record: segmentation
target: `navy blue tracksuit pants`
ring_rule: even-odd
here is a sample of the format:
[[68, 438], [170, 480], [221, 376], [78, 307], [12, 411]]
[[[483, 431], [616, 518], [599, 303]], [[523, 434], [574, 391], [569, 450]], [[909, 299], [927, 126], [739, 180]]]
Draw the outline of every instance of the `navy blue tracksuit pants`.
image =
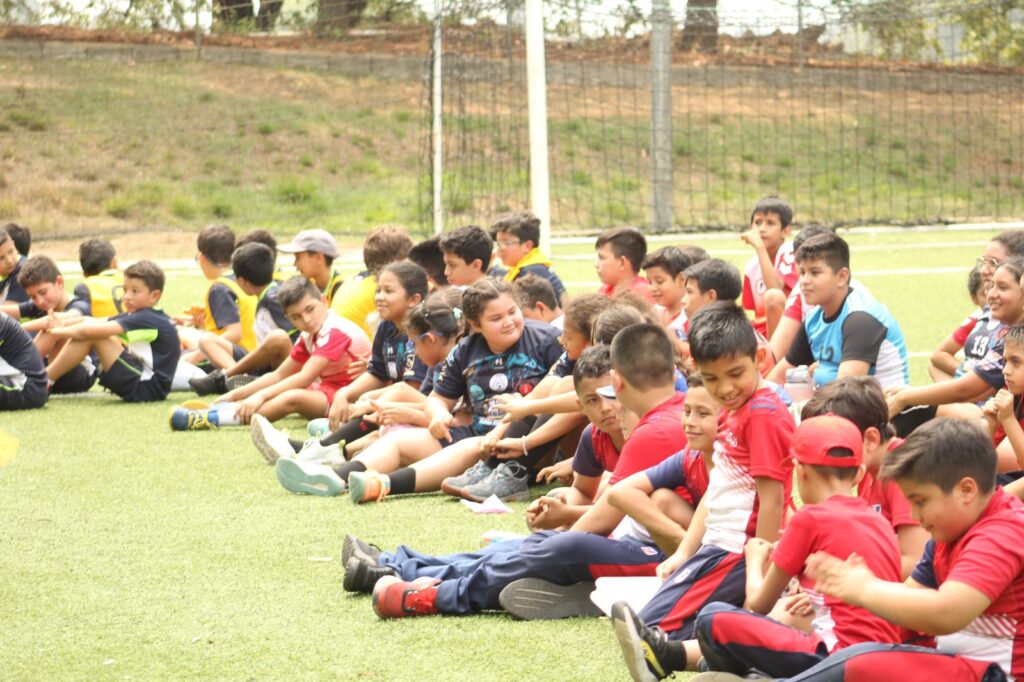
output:
[[524, 539], [496, 543], [478, 552], [462, 553], [438, 557], [421, 554], [403, 546], [394, 552], [380, 555], [380, 563], [396, 569], [405, 581], [421, 577], [433, 577], [442, 581], [438, 586], [436, 606], [440, 613], [469, 614], [500, 607], [498, 597], [502, 589], [510, 583], [523, 578], [540, 578], [562, 585], [594, 580], [604, 576], [654, 576], [658, 564], [666, 558], [657, 547], [631, 538], [615, 540], [603, 536], [573, 531], [540, 531]]

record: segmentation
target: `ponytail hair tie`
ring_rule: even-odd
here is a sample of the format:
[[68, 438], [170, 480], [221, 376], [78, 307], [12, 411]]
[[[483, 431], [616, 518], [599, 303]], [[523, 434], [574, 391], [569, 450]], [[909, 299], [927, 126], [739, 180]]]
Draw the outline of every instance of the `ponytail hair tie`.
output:
[[452, 309], [453, 315], [456, 320], [460, 320], [462, 317], [462, 310], [458, 307], [453, 307]]

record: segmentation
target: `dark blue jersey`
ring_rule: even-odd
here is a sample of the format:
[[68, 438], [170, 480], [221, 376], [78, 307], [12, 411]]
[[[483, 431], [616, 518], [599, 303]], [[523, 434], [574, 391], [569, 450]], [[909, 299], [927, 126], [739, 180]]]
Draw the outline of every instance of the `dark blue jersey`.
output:
[[272, 331], [276, 329], [284, 330], [294, 342], [297, 338], [299, 332], [285, 314], [278, 300], [279, 283], [275, 281], [263, 290], [258, 299], [254, 322], [254, 330], [257, 338], [260, 342]]
[[422, 383], [426, 376], [427, 368], [415, 354], [414, 345], [402, 331], [391, 321], [381, 320], [373, 340], [372, 354], [367, 371], [376, 378], [387, 383], [402, 381]]
[[482, 334], [475, 333], [463, 338], [444, 361], [433, 391], [443, 397], [454, 400], [462, 397], [471, 410], [474, 431], [478, 434], [486, 433], [500, 421], [503, 413], [495, 409], [493, 398], [499, 395], [514, 394], [527, 395], [546, 375], [562, 351], [558, 338], [559, 331], [550, 325], [526, 319], [521, 337], [512, 347], [501, 353], [492, 352]]
[[[29, 300], [19, 303], [19, 313], [22, 318], [37, 319], [44, 317], [48, 314], [39, 308]], [[62, 312], [78, 311], [84, 317], [90, 316], [91, 312], [91, 306], [88, 300], [84, 300], [77, 297], [73, 297]]]
[[164, 312], [149, 307], [133, 312], [122, 313], [109, 319], [122, 326], [123, 332], [120, 336], [126, 343], [130, 352], [140, 361], [143, 367], [141, 381], [154, 381], [165, 395], [169, 392], [181, 353], [178, 333], [172, 321]]
[[0, 303], [9, 302], [15, 302], [20, 303], [29, 300], [28, 296], [17, 280], [26, 258], [21, 256], [12, 272], [7, 276], [0, 279]]
[[542, 264], [531, 264], [522, 267], [516, 277], [518, 279], [528, 274], [532, 274], [548, 281], [553, 287], [557, 299], [560, 303], [566, 295], [566, 290], [564, 285], [553, 269], [546, 265]]
[[32, 339], [16, 320], [6, 315], [0, 314], [0, 377], [6, 377], [11, 383], [19, 388], [23, 388], [26, 383], [41, 384], [45, 388], [47, 377], [44, 363]]

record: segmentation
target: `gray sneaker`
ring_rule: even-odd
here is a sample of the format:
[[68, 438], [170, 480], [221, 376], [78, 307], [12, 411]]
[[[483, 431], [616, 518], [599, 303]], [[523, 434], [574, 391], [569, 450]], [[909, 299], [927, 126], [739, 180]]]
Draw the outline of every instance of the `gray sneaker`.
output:
[[478, 502], [482, 502], [493, 494], [503, 501], [523, 501], [529, 498], [528, 482], [529, 472], [523, 465], [515, 461], [501, 463], [486, 479], [463, 488], [461, 497]]
[[463, 490], [467, 487], [480, 482], [488, 478], [493, 473], [494, 469], [489, 466], [485, 460], [481, 460], [468, 469], [461, 475], [445, 478], [441, 484], [441, 490], [447, 494], [459, 497], [463, 496]]
[[242, 374], [230, 377], [225, 379], [225, 384], [227, 391], [232, 391], [255, 381], [257, 377], [253, 375], [245, 374]]
[[526, 620], [547, 620], [577, 617], [597, 617], [602, 615], [602, 611], [591, 601], [590, 596], [595, 588], [595, 583], [591, 581], [560, 585], [538, 578], [526, 578], [511, 582], [500, 592], [499, 601], [502, 607], [515, 618]]

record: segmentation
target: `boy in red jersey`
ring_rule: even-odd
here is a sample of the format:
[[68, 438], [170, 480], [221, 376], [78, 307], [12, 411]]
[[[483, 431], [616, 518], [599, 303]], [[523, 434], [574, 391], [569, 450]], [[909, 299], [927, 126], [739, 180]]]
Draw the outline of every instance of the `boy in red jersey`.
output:
[[746, 265], [743, 282], [742, 302], [744, 309], [754, 313], [753, 323], [756, 330], [765, 337], [770, 338], [781, 319], [789, 294], [797, 285], [799, 277], [795, 262], [793, 243], [785, 241], [791, 230], [793, 211], [789, 204], [777, 197], [772, 196], [761, 199], [752, 210], [749, 230], [741, 235], [741, 239], [756, 251]]
[[980, 427], [960, 419], [938, 418], [919, 427], [890, 456], [882, 470], [883, 478], [895, 480], [911, 503], [916, 517], [933, 536], [912, 576], [903, 583], [888, 581], [875, 575], [858, 556], [843, 560], [822, 552], [811, 557], [807, 566], [818, 591], [870, 611], [897, 625], [936, 636], [939, 652], [918, 647], [867, 644], [853, 647], [813, 667], [796, 680], [878, 680], [878, 670], [885, 670], [887, 679], [914, 680], [993, 680], [1024, 677], [1024, 504], [996, 486], [996, 448]]
[[[753, 671], [777, 678], [798, 674], [819, 662], [833, 652], [861, 642], [899, 643], [898, 628], [876, 615], [815, 592], [813, 580], [803, 571], [806, 559], [814, 552], [823, 551], [845, 558], [855, 553], [879, 576], [892, 581], [902, 580], [899, 551], [888, 523], [852, 491], [864, 473], [861, 433], [855, 424], [837, 415], [822, 415], [803, 420], [794, 433], [791, 451], [795, 459], [798, 490], [805, 506], [791, 518], [777, 547], [759, 538], [751, 538], [744, 547], [747, 565], [746, 597], [749, 611], [728, 604], [714, 603], [704, 608], [697, 617], [697, 636], [708, 669], [745, 675]], [[795, 575], [806, 592], [816, 613], [810, 635], [766, 617]]]
[[913, 517], [910, 504], [894, 481], [880, 479], [880, 470], [887, 455], [904, 441], [890, 436], [892, 429], [888, 422], [888, 408], [879, 384], [871, 377], [844, 377], [819, 389], [803, 408], [801, 414], [803, 419], [831, 413], [848, 419], [860, 429], [863, 437], [863, 456], [866, 472], [857, 487], [857, 495], [885, 517], [895, 533], [900, 550], [904, 578], [908, 577], [920, 559], [929, 537], [927, 533]]
[[758, 347], [755, 332], [744, 312], [734, 303], [719, 302], [703, 307], [692, 320], [690, 333], [691, 355], [700, 369], [704, 385], [724, 409], [714, 449], [709, 486], [676, 553], [659, 567], [658, 573], [666, 582], [638, 615], [623, 601], [613, 605], [612, 620], [630, 671], [637, 680], [664, 677], [677, 670], [694, 669], [701, 654], [693, 637], [695, 617], [702, 607], [715, 600], [740, 605], [745, 598], [745, 565], [742, 546], [753, 536], [773, 543], [778, 537], [790, 495], [792, 472], [789, 449], [794, 423], [784, 403], [756, 370], [765, 350]]

